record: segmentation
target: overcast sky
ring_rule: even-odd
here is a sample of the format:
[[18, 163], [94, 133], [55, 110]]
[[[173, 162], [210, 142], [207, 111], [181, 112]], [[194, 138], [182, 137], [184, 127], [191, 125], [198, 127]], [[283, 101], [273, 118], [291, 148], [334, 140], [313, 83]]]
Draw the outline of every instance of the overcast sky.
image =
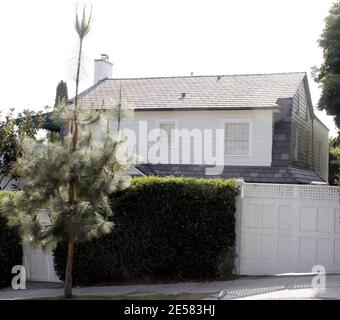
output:
[[[316, 43], [324, 26], [324, 19], [334, 0], [93, 0], [93, 20], [92, 29], [86, 40], [83, 79], [80, 88], [85, 89], [93, 83], [93, 60], [99, 57], [100, 53], [107, 53], [114, 64], [113, 77], [135, 77], [189, 75], [192, 71], [195, 75], [307, 71], [314, 105], [319, 100], [320, 91], [310, 76], [311, 67], [322, 63], [322, 52]], [[74, 28], [75, 8], [77, 1], [69, 0], [12, 0], [2, 2], [0, 14], [1, 45], [0, 56], [0, 109], [14, 107], [19, 110], [26, 108], [38, 110], [47, 105], [53, 105], [56, 86], [60, 79], [68, 82], [70, 96], [74, 95], [73, 77], [77, 40]], [[330, 133], [334, 136], [336, 132], [332, 118], [320, 112], [315, 112], [330, 129]]]

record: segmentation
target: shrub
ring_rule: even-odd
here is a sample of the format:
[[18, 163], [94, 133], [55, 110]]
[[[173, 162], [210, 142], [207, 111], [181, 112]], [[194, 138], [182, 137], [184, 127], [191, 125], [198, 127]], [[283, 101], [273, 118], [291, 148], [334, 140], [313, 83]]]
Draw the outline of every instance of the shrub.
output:
[[[22, 257], [23, 253], [22, 248], [21, 241], [20, 237], [16, 228], [9, 228], [6, 224], [6, 220], [1, 215], [1, 210], [0, 213], [0, 288], [3, 287], [9, 286], [14, 275], [11, 272], [13, 265], [22, 265]], [[15, 192], [10, 192], [0, 191], [0, 199], [6, 196], [12, 196]]]
[[335, 138], [330, 140], [329, 159], [329, 184], [332, 185], [340, 185], [340, 138]]
[[[95, 282], [100, 280], [145, 279], [153, 280], [194, 279], [222, 278], [231, 273], [233, 268], [235, 236], [235, 198], [238, 192], [236, 182], [232, 180], [183, 178], [171, 177], [164, 178], [154, 177], [139, 177], [133, 179], [129, 188], [112, 196], [113, 221], [115, 225], [111, 233], [93, 241], [76, 244], [73, 278], [77, 282]], [[59, 276], [63, 279], [66, 261], [66, 244], [60, 244], [54, 252], [56, 269]]]

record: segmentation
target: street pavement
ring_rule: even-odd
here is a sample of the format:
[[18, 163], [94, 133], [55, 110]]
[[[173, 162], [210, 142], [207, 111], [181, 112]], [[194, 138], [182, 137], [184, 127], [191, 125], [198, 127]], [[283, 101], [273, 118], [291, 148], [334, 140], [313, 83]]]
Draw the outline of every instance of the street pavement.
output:
[[[228, 300], [232, 299], [241, 300], [273, 300], [290, 299], [294, 300], [299, 299], [340, 299], [340, 274], [336, 274], [326, 275], [324, 283], [319, 281], [316, 287], [312, 285], [314, 275], [307, 275], [292, 274], [288, 275], [269, 276], [259, 277], [240, 277], [236, 279], [228, 281], [200, 282], [187, 283], [123, 285], [107, 286], [75, 287], [72, 294], [79, 296], [83, 295], [90, 296], [125, 296], [169, 294], [179, 294], [184, 293], [199, 296], [203, 299], [220, 300]], [[28, 282], [25, 290], [14, 290], [11, 288], [6, 288], [0, 289], [0, 299], [26, 299], [50, 297], [63, 296], [62, 283]]]

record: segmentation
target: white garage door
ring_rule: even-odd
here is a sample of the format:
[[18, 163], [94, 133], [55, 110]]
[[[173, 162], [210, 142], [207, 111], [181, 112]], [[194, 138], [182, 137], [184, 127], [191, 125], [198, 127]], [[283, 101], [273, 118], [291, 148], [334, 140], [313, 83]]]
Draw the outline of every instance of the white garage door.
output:
[[326, 268], [326, 272], [340, 272], [340, 212], [339, 197], [340, 187], [317, 186], [258, 184], [244, 184], [239, 206], [237, 224], [237, 239], [238, 253], [237, 268], [239, 274], [248, 275], [260, 275], [297, 272], [311, 272], [314, 265], [322, 265]]

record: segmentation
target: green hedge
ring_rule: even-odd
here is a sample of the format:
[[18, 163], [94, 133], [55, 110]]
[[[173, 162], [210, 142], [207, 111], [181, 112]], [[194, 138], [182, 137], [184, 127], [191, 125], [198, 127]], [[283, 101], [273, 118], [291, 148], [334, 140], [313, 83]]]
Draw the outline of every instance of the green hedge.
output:
[[[97, 282], [103, 280], [144, 280], [203, 279], [222, 278], [231, 273], [233, 268], [235, 236], [235, 196], [239, 193], [235, 180], [178, 178], [174, 177], [161, 178], [157, 177], [139, 177], [132, 180], [130, 188], [112, 196], [113, 221], [115, 225], [113, 230], [110, 234], [98, 239], [76, 245], [73, 277], [75, 282]], [[58, 274], [63, 280], [66, 261], [66, 243], [59, 245], [54, 252], [55, 258], [55, 266]]]
[[[0, 213], [0, 288], [3, 287], [10, 286], [11, 281], [14, 276], [11, 272], [13, 265], [22, 265], [22, 256], [23, 254], [20, 236], [18, 234], [17, 229], [13, 228], [9, 228], [6, 224], [6, 220], [1, 215], [1, 210]], [[6, 196], [11, 196], [15, 193], [13, 192], [0, 191], [0, 199]]]

